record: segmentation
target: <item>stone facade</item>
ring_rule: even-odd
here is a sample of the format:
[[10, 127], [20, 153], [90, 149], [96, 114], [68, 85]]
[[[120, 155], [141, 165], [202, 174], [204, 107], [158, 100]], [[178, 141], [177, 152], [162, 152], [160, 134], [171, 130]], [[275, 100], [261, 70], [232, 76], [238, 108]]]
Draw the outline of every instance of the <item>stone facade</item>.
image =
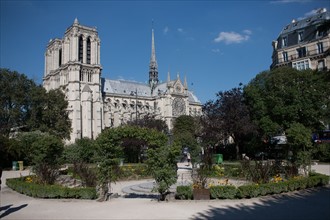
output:
[[43, 81], [43, 85], [47, 91], [53, 89], [60, 88], [64, 91], [69, 104], [68, 105], [69, 116], [72, 122], [72, 133], [69, 142], [72, 142], [83, 137], [87, 137], [93, 139], [97, 137], [103, 129], [110, 127], [116, 127], [146, 115], [154, 116], [158, 119], [164, 120], [170, 129], [173, 127], [173, 120], [180, 115], [187, 115], [196, 116], [201, 115], [201, 104], [197, 97], [188, 89], [186, 77], [185, 76], [183, 82], [178, 74], [175, 80], [170, 80], [170, 72], [165, 83], [160, 83], [158, 79], [158, 67], [156, 59], [154, 36], [154, 32], [152, 29], [152, 35], [151, 56], [149, 68], [149, 84], [128, 81], [107, 79], [101, 78], [102, 67], [100, 63], [100, 40], [96, 29], [81, 25], [76, 18], [74, 22], [65, 32], [63, 39], [52, 39], [48, 44], [45, 55], [45, 69]]
[[273, 51], [271, 69], [282, 66], [287, 66], [295, 68], [299, 70], [308, 69], [327, 71], [330, 71], [330, 13], [325, 10], [327, 9], [319, 9], [315, 15], [296, 21], [295, 19], [289, 24], [285, 26], [277, 39], [272, 43]]

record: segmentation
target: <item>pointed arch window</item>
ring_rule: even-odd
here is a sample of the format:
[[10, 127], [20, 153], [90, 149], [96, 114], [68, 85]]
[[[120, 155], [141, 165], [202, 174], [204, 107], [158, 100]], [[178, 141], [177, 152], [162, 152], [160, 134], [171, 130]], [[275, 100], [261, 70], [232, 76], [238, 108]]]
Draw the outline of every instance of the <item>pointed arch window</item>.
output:
[[87, 60], [87, 64], [91, 64], [91, 42], [90, 37], [88, 37], [87, 42], [86, 50]]
[[78, 53], [79, 57], [78, 57], [80, 62], [83, 62], [83, 38], [81, 35], [79, 38], [79, 48]]
[[88, 82], [92, 82], [92, 73], [90, 72], [88, 72]]

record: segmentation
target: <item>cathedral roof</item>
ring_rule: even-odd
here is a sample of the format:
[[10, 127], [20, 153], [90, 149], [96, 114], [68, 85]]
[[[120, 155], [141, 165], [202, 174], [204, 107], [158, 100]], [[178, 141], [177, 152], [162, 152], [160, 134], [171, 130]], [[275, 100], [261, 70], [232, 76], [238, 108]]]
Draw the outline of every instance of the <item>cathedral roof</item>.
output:
[[[128, 96], [128, 95], [135, 96], [137, 91], [138, 96], [149, 97], [151, 98], [159, 95], [166, 94], [168, 89], [167, 86], [167, 82], [165, 83], [161, 83], [156, 86], [152, 95], [151, 92], [151, 87], [147, 84], [133, 81], [119, 80], [113, 80], [102, 78], [102, 92], [105, 93], [111, 93], [119, 95]], [[199, 99], [190, 91], [188, 91], [188, 100], [189, 102], [200, 103]]]
[[123, 95], [135, 95], [135, 91], [137, 91], [139, 97], [140, 96], [151, 97], [151, 89], [149, 85], [147, 84], [131, 81], [121, 80], [117, 80], [103, 79], [102, 77], [102, 92], [107, 93], [111, 93]]
[[200, 103], [200, 100], [190, 91], [188, 91], [188, 98], [189, 102], [193, 102]]

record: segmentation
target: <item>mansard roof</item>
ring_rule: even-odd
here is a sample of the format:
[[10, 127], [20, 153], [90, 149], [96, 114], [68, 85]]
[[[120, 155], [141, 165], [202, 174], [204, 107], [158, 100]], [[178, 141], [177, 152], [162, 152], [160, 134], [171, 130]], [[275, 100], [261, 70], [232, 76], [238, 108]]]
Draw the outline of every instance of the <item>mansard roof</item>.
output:
[[312, 25], [316, 25], [321, 23], [326, 20], [329, 20], [330, 18], [330, 12], [326, 11], [326, 9], [320, 9], [317, 13], [313, 15], [300, 20], [294, 20], [289, 24], [285, 26], [280, 34], [280, 36], [283, 35], [299, 30], [305, 29], [307, 27]]

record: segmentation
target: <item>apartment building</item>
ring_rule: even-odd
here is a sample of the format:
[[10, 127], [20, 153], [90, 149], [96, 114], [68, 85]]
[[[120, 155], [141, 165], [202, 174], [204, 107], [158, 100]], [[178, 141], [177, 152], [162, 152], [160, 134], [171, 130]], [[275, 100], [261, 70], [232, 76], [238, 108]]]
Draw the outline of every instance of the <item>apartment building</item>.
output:
[[283, 66], [288, 66], [299, 70], [310, 69], [324, 71], [330, 71], [330, 13], [324, 8], [317, 11], [314, 15], [297, 20], [292, 20], [292, 22], [284, 27], [277, 39], [272, 42], [273, 49], [271, 69]]

